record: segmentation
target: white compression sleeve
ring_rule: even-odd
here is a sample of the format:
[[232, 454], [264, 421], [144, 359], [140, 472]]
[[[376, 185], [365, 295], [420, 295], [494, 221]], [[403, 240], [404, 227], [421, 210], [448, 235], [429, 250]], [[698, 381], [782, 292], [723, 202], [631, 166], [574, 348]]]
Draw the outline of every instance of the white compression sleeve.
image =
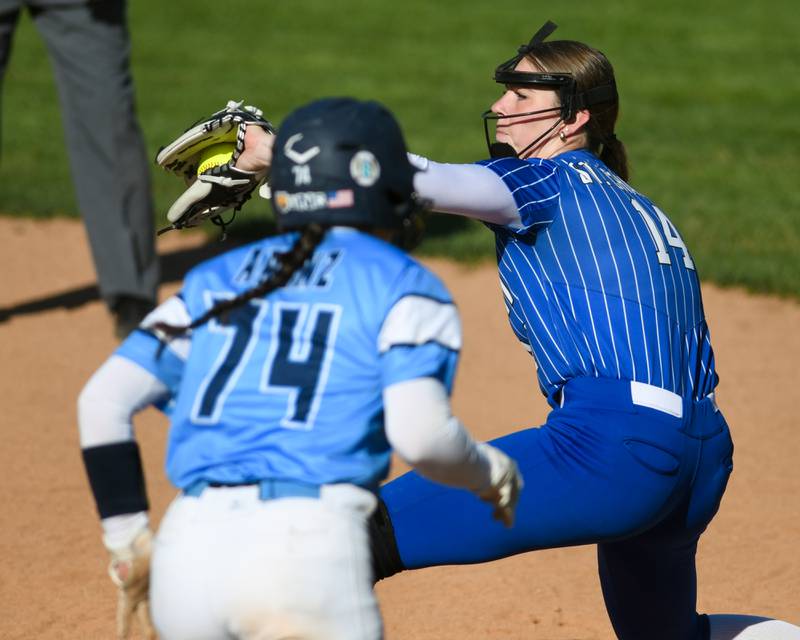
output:
[[[154, 376], [138, 365], [127, 359], [119, 356], [112, 356], [97, 370], [84, 387], [78, 399], [78, 416], [81, 448], [88, 448], [133, 439], [132, 415], [147, 406], [162, 399], [169, 393], [167, 387]], [[108, 549], [122, 548], [128, 545], [149, 522], [148, 514], [143, 511], [104, 518], [101, 522], [104, 533], [104, 543]]]
[[512, 194], [500, 177], [484, 166], [471, 164], [448, 164], [435, 162], [414, 154], [409, 154], [409, 158], [414, 166], [421, 169], [414, 175], [414, 189], [420, 196], [433, 202], [432, 210], [460, 215], [500, 225], [520, 226], [521, 222], [517, 207]]
[[81, 449], [133, 439], [132, 420], [133, 414], [147, 406], [164, 398], [169, 392], [164, 384], [143, 368], [131, 361], [120, 356], [112, 356], [97, 370], [84, 387], [78, 399], [78, 416]]
[[386, 436], [397, 454], [420, 473], [431, 480], [477, 492], [489, 486], [491, 480], [489, 463], [458, 419], [452, 416], [446, 390], [440, 382], [433, 378], [419, 378], [388, 386], [383, 393]]

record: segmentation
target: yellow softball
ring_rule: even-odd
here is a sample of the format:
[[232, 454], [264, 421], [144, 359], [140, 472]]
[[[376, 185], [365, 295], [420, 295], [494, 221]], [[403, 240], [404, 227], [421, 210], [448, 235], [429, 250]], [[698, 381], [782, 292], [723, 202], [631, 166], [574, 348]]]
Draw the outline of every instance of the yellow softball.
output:
[[211, 168], [222, 165], [228, 162], [231, 158], [235, 149], [235, 144], [226, 142], [214, 144], [201, 151], [199, 157], [199, 162], [197, 170], [197, 176]]

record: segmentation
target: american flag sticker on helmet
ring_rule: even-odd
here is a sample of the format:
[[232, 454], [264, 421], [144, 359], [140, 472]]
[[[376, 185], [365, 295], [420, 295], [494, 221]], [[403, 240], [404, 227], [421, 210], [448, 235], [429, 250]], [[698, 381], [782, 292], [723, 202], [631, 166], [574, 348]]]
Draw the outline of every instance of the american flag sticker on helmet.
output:
[[330, 208], [341, 208], [353, 206], [354, 200], [353, 191], [350, 189], [343, 189], [341, 190], [327, 192], [327, 206]]

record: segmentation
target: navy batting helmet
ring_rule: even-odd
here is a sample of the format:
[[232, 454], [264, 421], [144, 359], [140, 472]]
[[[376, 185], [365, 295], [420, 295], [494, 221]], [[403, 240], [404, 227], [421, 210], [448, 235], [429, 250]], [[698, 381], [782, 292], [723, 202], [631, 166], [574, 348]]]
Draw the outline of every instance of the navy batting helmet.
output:
[[284, 230], [296, 229], [312, 223], [328, 226], [340, 225], [373, 228], [412, 230], [419, 226], [417, 214], [421, 209], [413, 190], [413, 176], [416, 170], [409, 162], [402, 133], [393, 115], [380, 103], [346, 98], [327, 98], [315, 101], [292, 112], [280, 126], [273, 148], [271, 176], [272, 202], [278, 228]]

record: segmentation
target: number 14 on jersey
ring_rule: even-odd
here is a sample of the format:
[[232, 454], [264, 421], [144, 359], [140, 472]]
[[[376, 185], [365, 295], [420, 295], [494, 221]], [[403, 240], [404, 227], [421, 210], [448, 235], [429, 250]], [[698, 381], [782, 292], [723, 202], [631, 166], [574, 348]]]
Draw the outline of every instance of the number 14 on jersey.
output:
[[656, 246], [658, 261], [662, 264], [671, 264], [671, 258], [666, 245], [678, 248], [682, 251], [684, 266], [688, 269], [694, 270], [695, 266], [686, 246], [675, 227], [659, 207], [653, 206], [661, 226], [661, 231], [651, 214], [635, 198], [631, 198], [632, 205], [642, 217]]

